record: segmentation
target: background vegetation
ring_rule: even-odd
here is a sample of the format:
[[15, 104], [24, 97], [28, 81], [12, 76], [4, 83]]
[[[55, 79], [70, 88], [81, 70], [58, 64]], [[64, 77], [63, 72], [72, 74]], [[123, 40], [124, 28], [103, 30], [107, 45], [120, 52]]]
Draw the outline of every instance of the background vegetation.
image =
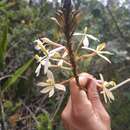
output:
[[[0, 130], [63, 130], [60, 120], [60, 114], [63, 107], [60, 110], [56, 108], [60, 105], [62, 100], [63, 102], [62, 107], [66, 102], [67, 96], [62, 94], [63, 93], [59, 93], [51, 99], [48, 99], [46, 95], [39, 94], [39, 89], [36, 85], [37, 81], [42, 79], [44, 76], [42, 73], [40, 77], [36, 78], [34, 73], [36, 66], [33, 61], [33, 57], [35, 53], [34, 49], [34, 45], [33, 41], [38, 38], [46, 36], [53, 40], [58, 42], [60, 33], [56, 28], [55, 24], [50, 20], [50, 17], [53, 16], [56, 9], [59, 5], [56, 0], [51, 3], [46, 0], [29, 0], [1, 0], [0, 3]], [[120, 0], [109, 0], [106, 6], [101, 1], [93, 0], [81, 0], [81, 4], [80, 7], [83, 12], [83, 19], [77, 30], [79, 31], [83, 30], [86, 25], [88, 28], [88, 32], [97, 37], [102, 41], [107, 43], [107, 49], [115, 54], [111, 59], [113, 64], [108, 64], [100, 59], [95, 60], [91, 60], [83, 65], [81, 62], [81, 71], [86, 71], [94, 75], [98, 78], [98, 74], [102, 73], [107, 80], [114, 80], [118, 83], [130, 77], [130, 19], [129, 21], [130, 15], [130, 0], [125, 0], [122, 4]], [[130, 130], [130, 90], [129, 86], [130, 84], [126, 84], [121, 88], [114, 93], [116, 101], [111, 104], [105, 105], [109, 112], [111, 116], [112, 122], [112, 130]], [[65, 78], [67, 76], [63, 73], [57, 73], [57, 78], [61, 77]], [[80, 4], [76, 4], [77, 7]], [[78, 3], [76, 0], [74, 2]]]

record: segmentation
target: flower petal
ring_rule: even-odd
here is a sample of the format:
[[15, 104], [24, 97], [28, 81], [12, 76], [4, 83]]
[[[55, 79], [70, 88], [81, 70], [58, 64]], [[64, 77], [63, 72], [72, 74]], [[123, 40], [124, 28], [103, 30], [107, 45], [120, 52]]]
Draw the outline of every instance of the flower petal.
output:
[[96, 54], [98, 55], [105, 60], [110, 63], [112, 62], [105, 56], [99, 53]]
[[104, 91], [103, 95], [105, 102], [106, 104], [107, 102], [107, 97], [105, 91], [103, 90]]
[[54, 77], [52, 72], [49, 70], [48, 69], [47, 74], [48, 79], [50, 79], [54, 81]]
[[63, 49], [66, 49], [64, 48], [66, 47], [63, 46], [59, 47], [50, 51], [49, 53], [52, 54], [59, 51]]
[[87, 47], [82, 47], [82, 49], [84, 49], [97, 53], [97, 51], [91, 48]]
[[88, 48], [89, 44], [89, 41], [86, 35], [83, 41], [83, 46], [87, 48]]
[[55, 88], [63, 91], [66, 91], [66, 89], [64, 85], [59, 84], [55, 84]]
[[37, 77], [39, 76], [41, 68], [41, 64], [39, 64], [38, 67], [37, 67], [35, 72]]
[[54, 94], [54, 88], [50, 90], [52, 91], [49, 92], [49, 98], [53, 96]]
[[88, 38], [89, 37], [91, 39], [99, 42], [99, 39], [93, 36], [94, 35], [86, 34]]
[[[58, 62], [58, 66], [62, 66], [64, 62], [64, 60], [62, 59]], [[64, 58], [68, 55], [68, 51], [65, 51], [63, 55], [62, 54], [62, 58]]]
[[63, 66], [64, 61], [62, 60], [61, 59], [58, 63], [58, 66]]
[[37, 45], [33, 48], [38, 51], [42, 48], [40, 48], [39, 45]]
[[72, 35], [77, 36], [85, 36], [87, 34], [83, 33], [75, 33]]
[[38, 86], [45, 87], [49, 85], [49, 84], [44, 82], [40, 82], [36, 85]]
[[102, 82], [104, 82], [104, 78], [102, 74], [100, 73], [99, 75]]
[[103, 43], [98, 45], [96, 50], [98, 51], [102, 51], [105, 47], [106, 49], [106, 45], [107, 44]]
[[55, 17], [51, 17], [51, 21], [52, 19], [57, 25], [61, 27], [60, 23], [58, 21]]
[[110, 55], [114, 55], [114, 54], [108, 51], [101, 51], [100, 54], [105, 54]]
[[44, 74], [46, 74], [48, 70], [49, 66], [49, 56], [48, 56], [45, 61], [44, 68]]
[[106, 89], [107, 93], [107, 95], [111, 100], [115, 100], [114, 96], [110, 90], [108, 89]]
[[42, 93], [46, 93], [50, 92], [53, 88], [49, 86], [50, 87], [47, 87], [41, 90], [40, 92]]

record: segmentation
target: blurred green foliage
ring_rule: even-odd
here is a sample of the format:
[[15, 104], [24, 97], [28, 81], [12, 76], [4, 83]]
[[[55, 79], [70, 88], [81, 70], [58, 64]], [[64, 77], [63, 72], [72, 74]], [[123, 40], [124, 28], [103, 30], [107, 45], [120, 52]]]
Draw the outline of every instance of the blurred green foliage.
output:
[[[24, 0], [2, 0], [0, 3], [0, 87], [6, 83], [5, 87], [12, 88], [2, 94], [1, 95], [0, 100], [3, 104], [5, 113], [5, 121], [8, 125], [7, 124], [8, 129], [13, 130], [18, 130], [22, 128], [25, 130], [29, 129], [46, 130], [51, 130], [53, 125], [53, 130], [63, 130], [59, 119], [60, 115], [58, 114], [56, 118], [57, 119], [53, 124], [50, 120], [56, 109], [56, 107], [59, 102], [61, 96], [60, 92], [54, 99], [50, 99], [49, 102], [47, 97], [39, 93], [39, 89], [36, 85], [36, 78], [34, 74], [36, 64], [31, 64], [33, 60], [29, 61], [33, 56], [35, 52], [33, 49], [34, 47], [33, 41], [39, 37], [48, 37], [57, 42], [61, 39], [61, 35], [55, 24], [49, 18], [54, 15], [56, 8], [54, 4], [58, 6], [58, 3], [49, 3], [45, 0], [42, 0], [40, 4], [33, 4], [33, 2], [29, 2], [29, 3]], [[130, 72], [129, 74], [130, 66], [130, 28], [130, 23], [129, 19], [130, 15], [130, 9], [125, 7], [130, 4], [127, 0], [121, 7], [113, 0], [105, 7], [101, 3], [96, 0], [81, 0], [81, 10], [84, 14], [81, 23], [77, 29], [77, 31], [82, 31], [86, 25], [88, 28], [88, 33], [89, 33], [99, 38], [103, 42], [107, 42], [107, 49], [113, 52], [115, 56], [111, 57], [112, 64], [110, 65], [100, 59], [95, 60], [91, 59], [83, 64], [80, 64], [81, 71], [86, 71], [94, 75], [99, 78], [98, 74], [102, 72], [107, 80], [114, 80], [118, 83], [130, 77]], [[129, 130], [130, 128], [129, 121], [130, 123], [130, 92], [129, 85], [125, 85], [115, 93], [116, 101], [112, 104], [106, 105], [110, 112], [112, 119], [112, 129], [117, 130]], [[32, 119], [30, 111], [32, 111], [35, 115], [37, 120], [40, 124], [40, 126], [36, 126], [34, 119]], [[61, 73], [57, 72], [57, 78], [66, 78], [66, 73]], [[19, 102], [19, 99], [23, 100], [26, 104], [27, 108]], [[3, 121], [2, 113], [0, 113], [0, 119], [1, 125]], [[45, 110], [49, 113], [51, 114], [46, 114]], [[91, 45], [96, 46], [95, 43]], [[5, 127], [2, 124], [3, 129]], [[17, 118], [20, 116], [22, 118]]]

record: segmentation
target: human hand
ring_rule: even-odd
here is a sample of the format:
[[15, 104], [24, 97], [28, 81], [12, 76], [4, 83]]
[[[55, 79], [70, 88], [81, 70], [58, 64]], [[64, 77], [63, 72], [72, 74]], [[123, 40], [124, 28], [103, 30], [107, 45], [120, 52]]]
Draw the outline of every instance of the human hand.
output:
[[86, 89], [88, 91], [86, 92], [83, 90], [79, 90], [79, 88], [76, 83], [75, 79], [72, 79], [70, 82], [70, 91], [71, 95], [67, 104], [63, 112], [62, 113], [62, 119], [66, 130], [111, 130], [111, 127], [110, 118], [107, 112], [102, 104], [99, 96], [97, 91], [96, 80], [95, 78], [90, 75], [86, 73], [82, 73], [79, 77], [79, 81], [80, 85]]

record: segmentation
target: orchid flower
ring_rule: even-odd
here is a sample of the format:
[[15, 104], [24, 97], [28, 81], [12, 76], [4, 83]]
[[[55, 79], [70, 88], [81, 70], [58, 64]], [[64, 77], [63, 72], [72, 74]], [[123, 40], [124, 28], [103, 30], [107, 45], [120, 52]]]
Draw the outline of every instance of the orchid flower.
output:
[[43, 53], [45, 56], [41, 57], [40, 59], [38, 58], [37, 58], [39, 62], [41, 59], [42, 62], [42, 63], [41, 65], [41, 61], [37, 69], [36, 70], [37, 76], [38, 76], [40, 72], [41, 67], [42, 64], [44, 66], [44, 73], [46, 74], [48, 70], [50, 62], [50, 60], [49, 62], [50, 58], [52, 58], [55, 54], [63, 49], [65, 49], [65, 47], [63, 46], [58, 47], [50, 51], [48, 51], [40, 40], [37, 40], [37, 49], [40, 49]]
[[114, 96], [110, 90], [107, 88], [111, 86], [116, 86], [116, 83], [113, 81], [109, 81], [111, 82], [104, 81], [103, 75], [101, 74], [100, 73], [101, 83], [102, 81], [101, 88], [104, 90], [102, 91], [104, 98], [105, 102], [107, 103], [109, 99], [110, 104], [112, 100], [114, 101], [115, 100]]
[[104, 43], [100, 44], [99, 44], [96, 49], [97, 50], [87, 47], [85, 47], [85, 46], [81, 48], [97, 53], [96, 54], [108, 62], [111, 63], [111, 61], [105, 56], [102, 54], [113, 55], [113, 54], [108, 51], [102, 51], [106, 46], [106, 44]]
[[83, 45], [84, 47], [88, 47], [89, 45], [89, 38], [95, 41], [98, 41], [99, 43], [99, 39], [98, 39], [92, 35], [88, 34], [87, 33], [87, 26], [84, 30], [84, 33], [75, 33], [72, 35], [77, 36], [83, 36]]
[[62, 58], [58, 63], [58, 66], [62, 66], [64, 62], [63, 58], [64, 59], [68, 54], [68, 51], [67, 50], [63, 53]]
[[48, 43], [46, 44], [56, 46], [59, 47], [63, 45], [56, 43], [52, 41], [48, 38], [44, 37], [45, 38], [41, 38], [34, 41], [34, 43], [38, 43], [37, 44], [35, 47], [36, 50], [40, 50], [41, 48], [40, 49], [39, 44], [45, 45], [43, 44]]
[[[38, 77], [40, 73], [41, 67], [45, 65], [45, 61], [41, 59], [43, 59], [44, 58], [37, 55], [35, 55], [35, 59], [37, 60], [39, 64], [35, 71], [37, 77]], [[50, 66], [50, 63], [49, 64]]]
[[49, 66], [49, 62], [50, 58], [54, 57], [55, 54], [63, 49], [65, 49], [65, 47], [63, 46], [56, 48], [48, 52], [48, 55], [44, 56], [43, 59], [45, 61], [44, 70], [45, 75], [46, 74], [48, 70]]
[[62, 90], [62, 91], [66, 91], [66, 90], [65, 86], [60, 84], [56, 84], [55, 81], [53, 73], [49, 70], [47, 72], [47, 76], [48, 80], [45, 82], [41, 82], [36, 85], [43, 87], [44, 87], [41, 91], [41, 93], [45, 93], [43, 94], [48, 93], [49, 93], [49, 97], [52, 97], [54, 95], [55, 89]]

